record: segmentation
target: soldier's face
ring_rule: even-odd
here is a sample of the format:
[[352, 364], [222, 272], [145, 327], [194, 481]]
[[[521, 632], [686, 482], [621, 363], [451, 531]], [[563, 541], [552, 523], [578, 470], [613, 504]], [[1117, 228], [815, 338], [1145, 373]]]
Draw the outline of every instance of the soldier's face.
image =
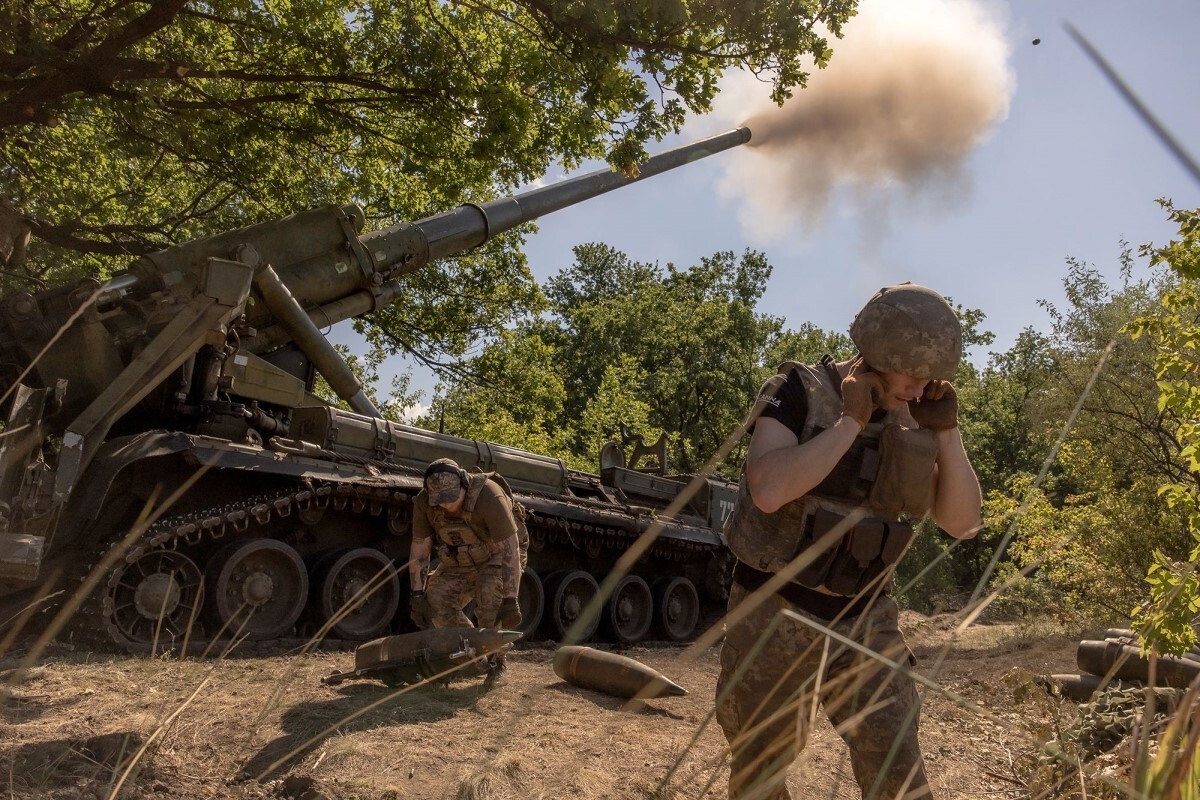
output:
[[457, 515], [461, 513], [465, 499], [465, 491], [460, 488], [456, 501], [449, 503], [443, 503], [438, 506], [447, 513], [453, 515]]
[[886, 410], [895, 410], [905, 403], [913, 401], [921, 397], [926, 387], [929, 383], [929, 379], [916, 378], [898, 373], [884, 372], [880, 374], [883, 380], [884, 388], [883, 397], [880, 406]]

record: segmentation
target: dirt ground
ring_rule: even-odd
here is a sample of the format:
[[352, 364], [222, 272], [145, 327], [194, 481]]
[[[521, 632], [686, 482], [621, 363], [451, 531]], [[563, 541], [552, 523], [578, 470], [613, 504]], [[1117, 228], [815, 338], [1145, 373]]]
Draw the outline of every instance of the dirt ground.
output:
[[[689, 689], [688, 696], [651, 700], [638, 710], [625, 708], [625, 701], [568, 685], [552, 673], [552, 646], [519, 648], [509, 658], [510, 683], [484, 692], [480, 677], [398, 692], [372, 680], [324, 687], [319, 678], [352, 667], [353, 653], [341, 652], [214, 660], [137, 659], [72, 651], [57, 645], [23, 673], [14, 652], [0, 664], [0, 680], [7, 686], [0, 715], [0, 790], [5, 798], [273, 798], [338, 799], [445, 798], [724, 798], [728, 769], [723, 736], [711, 717], [719, 649], [702, 650], [691, 662], [680, 647], [643, 647], [625, 651]], [[996, 798], [1029, 796], [1015, 762], [1034, 747], [1045, 703], [1016, 696], [1002, 678], [1017, 666], [1036, 674], [1073, 671], [1078, 636], [1038, 635], [1012, 625], [978, 625], [952, 638], [950, 618], [926, 618], [906, 612], [902, 621], [923, 673], [956, 697], [926, 689], [921, 736], [931, 780], [942, 798]], [[843, 745], [826, 722], [796, 763], [788, 780], [796, 798], [858, 798]]]

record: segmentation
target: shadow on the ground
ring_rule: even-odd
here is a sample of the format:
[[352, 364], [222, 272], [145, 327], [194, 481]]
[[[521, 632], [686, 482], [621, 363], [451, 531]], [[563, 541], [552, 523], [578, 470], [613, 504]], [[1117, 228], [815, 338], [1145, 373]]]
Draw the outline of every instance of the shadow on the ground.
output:
[[461, 682], [447, 686], [431, 684], [413, 688], [403, 692], [374, 683], [349, 684], [338, 689], [339, 697], [324, 701], [305, 703], [289, 708], [283, 713], [280, 723], [285, 733], [264, 745], [244, 762], [235, 780], [263, 780], [281, 776], [332, 735], [372, 730], [377, 727], [427, 723], [452, 717], [460, 710], [474, 706], [485, 693], [479, 683]]
[[659, 716], [675, 720], [683, 720], [685, 717], [655, 705], [650, 701], [632, 700], [608, 695], [588, 689], [578, 688], [564, 681], [546, 685], [547, 690], [577, 697], [590, 702], [602, 708], [614, 711], [622, 711], [649, 716]]
[[[40, 795], [54, 788], [86, 784], [108, 784], [123, 772], [143, 744], [143, 737], [135, 732], [116, 732], [91, 737], [32, 742], [7, 750], [0, 748], [0, 767], [13, 780], [19, 779], [21, 786], [11, 785], [10, 789], [23, 789]], [[143, 758], [139, 763], [144, 766], [150, 760]]]

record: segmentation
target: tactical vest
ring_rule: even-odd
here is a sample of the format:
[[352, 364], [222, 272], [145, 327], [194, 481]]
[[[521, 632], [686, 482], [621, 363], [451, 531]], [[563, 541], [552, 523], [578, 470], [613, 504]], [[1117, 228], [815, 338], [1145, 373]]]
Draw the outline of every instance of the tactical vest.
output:
[[[912, 526], [899, 520], [901, 512], [923, 517], [930, 507], [932, 474], [937, 454], [936, 439], [932, 430], [918, 429], [906, 405], [867, 425], [827, 477], [806, 495], [788, 503], [773, 513], [762, 512], [753, 502], [743, 464], [738, 500], [724, 530], [729, 546], [740, 561], [762, 572], [777, 572], [803, 564], [792, 580], [804, 586], [844, 596], [856, 595], [898, 564], [913, 535]], [[778, 387], [784, 376], [799, 377], [807, 393], [808, 411], [798, 443], [805, 443], [835, 424], [843, 412], [840, 379], [828, 356], [816, 368], [789, 361], [781, 366], [777, 377], [764, 388], [764, 394]], [[761, 398], [750, 413], [755, 419], [765, 405]]]
[[437, 539], [437, 551], [442, 563], [449, 567], [477, 567], [490, 563], [500, 564], [502, 555], [481, 517], [473, 512], [484, 487], [490, 480], [499, 485], [512, 504], [512, 514], [516, 527], [522, 570], [526, 565], [529, 539], [524, 508], [515, 498], [506, 480], [497, 473], [474, 472], [467, 475], [466, 494], [460, 516], [449, 516], [441, 506], [429, 507], [429, 520]]

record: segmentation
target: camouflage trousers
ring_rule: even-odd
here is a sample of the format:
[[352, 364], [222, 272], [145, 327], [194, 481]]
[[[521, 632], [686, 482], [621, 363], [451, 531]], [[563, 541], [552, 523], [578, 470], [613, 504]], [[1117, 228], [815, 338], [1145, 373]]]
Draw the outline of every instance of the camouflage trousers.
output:
[[504, 586], [503, 565], [489, 563], [481, 566], [464, 568], [441, 565], [429, 575], [426, 587], [426, 596], [431, 609], [433, 626], [438, 628], [451, 627], [472, 627], [472, 623], [463, 610], [473, 599], [475, 603], [474, 615], [479, 627], [496, 627]]
[[[785, 782], [787, 771], [805, 744], [815, 720], [818, 701], [849, 748], [853, 772], [865, 799], [924, 798], [931, 797], [917, 736], [920, 702], [913, 680], [781, 613], [785, 608], [816, 621], [902, 665], [916, 664], [897, 625], [897, 605], [887, 596], [880, 597], [867, 612], [831, 625], [802, 611], [774, 593], [727, 631], [721, 655], [721, 671], [717, 686], [717, 718], [729, 742], [732, 756], [729, 798], [783, 800], [791, 797]], [[730, 614], [747, 599], [750, 592], [735, 582], [728, 601]], [[765, 641], [758, 642], [778, 614], [777, 626]]]

